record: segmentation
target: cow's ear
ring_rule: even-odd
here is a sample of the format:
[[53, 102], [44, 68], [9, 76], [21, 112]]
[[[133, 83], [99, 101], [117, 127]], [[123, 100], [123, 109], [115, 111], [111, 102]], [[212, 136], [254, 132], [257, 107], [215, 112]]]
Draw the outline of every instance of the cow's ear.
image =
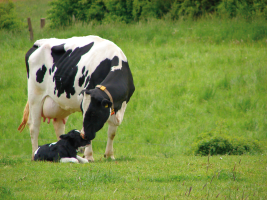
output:
[[84, 97], [84, 93], [89, 94], [87, 95], [91, 94], [90, 90], [85, 89], [83, 90], [82, 90], [80, 94], [82, 94]]
[[101, 105], [105, 108], [109, 108], [113, 105], [112, 104], [109, 100], [105, 99], [103, 99], [101, 103]]

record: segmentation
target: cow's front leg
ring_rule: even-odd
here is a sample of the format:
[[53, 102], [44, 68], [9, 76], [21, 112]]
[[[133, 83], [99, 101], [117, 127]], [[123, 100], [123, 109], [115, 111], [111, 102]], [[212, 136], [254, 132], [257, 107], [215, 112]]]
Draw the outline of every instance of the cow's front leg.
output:
[[93, 154], [92, 145], [92, 141], [91, 139], [91, 143], [85, 147], [84, 153], [85, 159], [87, 159], [89, 161], [93, 162], [94, 161]]
[[115, 160], [113, 148], [113, 142], [116, 132], [117, 128], [118, 127], [110, 124], [109, 123], [108, 130], [108, 137], [107, 144], [104, 157], [113, 159], [114, 160]]
[[56, 135], [58, 140], [60, 139], [60, 135], [64, 134], [65, 132], [65, 124], [68, 118], [67, 116], [66, 118], [62, 119], [54, 118], [53, 120], [53, 124]]

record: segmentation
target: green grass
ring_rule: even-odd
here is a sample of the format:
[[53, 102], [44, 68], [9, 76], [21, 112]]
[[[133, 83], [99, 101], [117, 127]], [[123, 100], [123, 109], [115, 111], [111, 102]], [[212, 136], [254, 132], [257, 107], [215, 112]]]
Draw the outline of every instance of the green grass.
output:
[[[267, 22], [261, 19], [248, 23], [244, 20], [203, 19], [198, 21], [160, 21], [154, 20], [127, 25], [121, 24], [84, 25], [77, 23], [75, 26], [63, 29], [51, 30], [46, 26], [42, 31], [39, 26], [40, 18], [45, 16], [48, 1], [15, 1], [16, 8], [26, 28], [17, 34], [0, 30], [0, 151], [0, 199], [7, 199], [89, 199], [223, 199], [266, 199], [267, 161], [266, 157], [267, 135], [266, 105], [267, 99], [267, 41]], [[31, 146], [28, 128], [19, 134], [17, 128], [21, 121], [24, 107], [27, 101], [27, 80], [24, 56], [33, 43], [30, 39], [25, 21], [29, 14], [32, 19], [35, 39], [55, 37], [60, 38], [88, 35], [97, 35], [115, 42], [126, 54], [133, 74], [136, 90], [127, 107], [123, 123], [119, 128], [114, 143], [116, 162], [107, 161], [103, 158], [107, 135], [107, 125], [100, 131], [93, 142], [94, 155], [96, 162], [84, 165], [30, 162]], [[237, 136], [259, 141], [265, 150], [262, 154], [235, 156], [222, 156], [204, 157], [192, 156], [191, 147], [198, 135], [212, 130], [218, 130], [225, 134]], [[40, 129], [39, 144], [43, 144], [57, 141], [52, 125], [43, 124]], [[65, 130], [82, 127], [82, 113], [74, 113], [69, 119]], [[31, 3], [34, 9], [25, 10], [26, 3]]]
[[137, 156], [121, 156], [115, 161], [107, 161], [98, 157], [96, 162], [86, 165], [30, 162], [19, 158], [11, 158], [5, 157], [0, 160], [1, 172], [1, 176], [0, 197], [12, 199], [102, 199], [217, 199], [266, 199], [266, 169], [267, 161], [265, 155], [259, 156], [216, 156], [212, 157], [180, 156], [175, 156], [172, 158], [153, 156], [135, 155]]

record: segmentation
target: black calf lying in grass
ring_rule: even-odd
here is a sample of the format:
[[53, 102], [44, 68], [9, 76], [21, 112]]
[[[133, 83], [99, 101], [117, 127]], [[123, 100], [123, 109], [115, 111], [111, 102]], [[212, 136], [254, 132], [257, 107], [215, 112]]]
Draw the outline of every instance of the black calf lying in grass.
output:
[[84, 140], [81, 136], [79, 131], [77, 130], [72, 130], [66, 134], [59, 137], [62, 139], [57, 142], [48, 144], [41, 146], [35, 151], [34, 156], [34, 160], [37, 161], [46, 161], [61, 162], [88, 163], [88, 160], [81, 157], [77, 155], [77, 151], [78, 147], [85, 146], [91, 143], [90, 142], [89, 140]]

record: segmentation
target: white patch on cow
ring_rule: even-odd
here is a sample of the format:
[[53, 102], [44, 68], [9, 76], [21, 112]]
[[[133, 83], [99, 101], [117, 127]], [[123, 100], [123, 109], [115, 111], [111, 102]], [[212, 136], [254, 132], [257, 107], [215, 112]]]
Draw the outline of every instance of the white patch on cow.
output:
[[83, 119], [84, 119], [86, 111], [87, 111], [91, 101], [91, 96], [85, 93], [84, 92], [83, 102], [82, 103], [83, 115]]
[[49, 146], [50, 148], [53, 144], [54, 145], [58, 142], [53, 142], [55, 143], [51, 143]]
[[74, 130], [79, 133], [81, 132], [78, 130]]
[[114, 66], [110, 69], [112, 70], [110, 71], [121, 70], [122, 66], [122, 62], [123, 61], [119, 60], [119, 65], [118, 66]]
[[117, 111], [118, 112], [114, 115], [111, 115], [109, 118], [107, 122], [111, 125], [115, 126], [119, 126], [122, 122], [124, 115], [127, 105], [126, 101], [125, 100], [122, 104], [121, 109]]
[[35, 156], [37, 153], [40, 148], [40, 146], [34, 153]]
[[78, 162], [80, 161], [75, 158], [61, 158], [60, 161], [62, 163], [80, 163]]
[[118, 66], [114, 66], [110, 69], [112, 70], [110, 71], [121, 70], [122, 66], [122, 60], [125, 62], [127, 62], [127, 59], [125, 55], [122, 51], [123, 50], [119, 49], [120, 53], [119, 62]]

